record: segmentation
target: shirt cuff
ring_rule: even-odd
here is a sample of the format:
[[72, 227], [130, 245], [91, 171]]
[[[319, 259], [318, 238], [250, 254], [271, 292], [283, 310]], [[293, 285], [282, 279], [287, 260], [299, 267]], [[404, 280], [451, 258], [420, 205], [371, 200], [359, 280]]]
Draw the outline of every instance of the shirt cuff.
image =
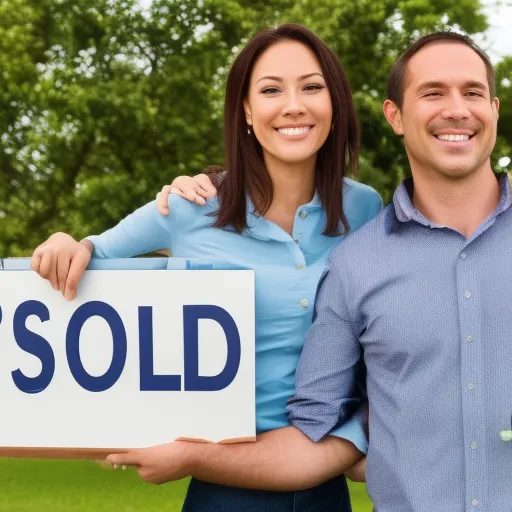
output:
[[365, 454], [368, 452], [368, 439], [366, 433], [366, 428], [368, 405], [365, 404], [360, 406], [349, 420], [348, 420], [340, 426], [335, 427], [329, 434], [330, 435], [348, 440], [361, 452]]

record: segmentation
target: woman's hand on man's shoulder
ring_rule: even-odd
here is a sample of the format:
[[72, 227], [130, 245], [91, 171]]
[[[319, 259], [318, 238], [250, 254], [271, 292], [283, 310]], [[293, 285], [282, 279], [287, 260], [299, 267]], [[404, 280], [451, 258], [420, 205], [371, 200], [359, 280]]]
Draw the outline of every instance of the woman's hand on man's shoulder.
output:
[[180, 176], [174, 179], [170, 185], [165, 185], [162, 189], [156, 196], [157, 207], [159, 212], [163, 215], [170, 215], [169, 200], [169, 195], [174, 194], [180, 196], [189, 201], [201, 205], [205, 205], [207, 199], [214, 197], [217, 193], [217, 190], [210, 179], [206, 174], [200, 174], [193, 177], [187, 176]]

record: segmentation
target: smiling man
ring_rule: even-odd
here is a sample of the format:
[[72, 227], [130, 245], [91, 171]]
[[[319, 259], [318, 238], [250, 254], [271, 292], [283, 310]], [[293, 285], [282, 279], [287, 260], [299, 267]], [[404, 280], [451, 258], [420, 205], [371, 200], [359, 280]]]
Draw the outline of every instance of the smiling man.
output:
[[367, 369], [367, 384], [370, 407], [370, 442], [367, 471], [368, 489], [378, 512], [455, 512], [472, 511], [505, 512], [512, 505], [512, 488], [508, 476], [512, 461], [512, 446], [500, 440], [500, 430], [508, 428], [512, 411], [511, 338], [512, 284], [512, 220], [511, 195], [507, 177], [496, 178], [489, 159], [496, 140], [499, 101], [494, 96], [494, 73], [487, 56], [468, 39], [457, 34], [445, 33], [424, 36], [400, 57], [390, 74], [384, 112], [396, 135], [402, 136], [413, 176], [400, 185], [392, 202], [377, 219], [352, 235], [332, 253], [331, 262], [318, 291], [314, 321], [297, 370], [296, 395], [289, 408], [292, 423], [315, 441], [322, 440], [343, 417], [355, 376], [355, 365], [362, 349]]
[[333, 253], [318, 290], [313, 324], [306, 341], [296, 376], [296, 394], [287, 407], [292, 426], [268, 432], [251, 445], [224, 446], [175, 443], [109, 459], [115, 464], [136, 464], [148, 480], [160, 482], [191, 474], [198, 479], [264, 489], [289, 473], [291, 485], [312, 485], [342, 470], [344, 460], [336, 454], [343, 441], [330, 434], [350, 416], [361, 353], [367, 368], [367, 388], [370, 405], [370, 442], [367, 473], [368, 488], [377, 512], [507, 512], [512, 504], [512, 489], [509, 473], [512, 462], [512, 445], [500, 440], [500, 431], [509, 428], [512, 411], [511, 346], [512, 276], [512, 198], [507, 176], [495, 177], [489, 160], [496, 138], [499, 102], [495, 95], [494, 70], [486, 55], [465, 36], [452, 33], [435, 33], [418, 40], [397, 61], [390, 74], [384, 112], [395, 133], [403, 138], [413, 175], [398, 187], [392, 203], [375, 219], [348, 237]]

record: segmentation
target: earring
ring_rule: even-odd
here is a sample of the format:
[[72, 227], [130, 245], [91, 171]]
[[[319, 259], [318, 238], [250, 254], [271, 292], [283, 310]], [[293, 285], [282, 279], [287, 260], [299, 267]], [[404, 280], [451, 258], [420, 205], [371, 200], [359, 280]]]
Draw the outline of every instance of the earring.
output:
[[249, 127], [248, 126], [247, 131], [248, 135], [252, 134], [251, 133], [251, 131]]

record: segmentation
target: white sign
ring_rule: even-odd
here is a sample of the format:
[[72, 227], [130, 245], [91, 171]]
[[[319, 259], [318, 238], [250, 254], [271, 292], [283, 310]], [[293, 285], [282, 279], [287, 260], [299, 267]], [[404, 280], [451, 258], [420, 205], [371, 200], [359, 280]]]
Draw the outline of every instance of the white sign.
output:
[[0, 447], [49, 448], [86, 448], [119, 449], [150, 446], [171, 441], [180, 437], [206, 440], [214, 442], [251, 439], [255, 437], [254, 314], [254, 273], [246, 270], [90, 270], [84, 273], [76, 300], [68, 302], [45, 281], [31, 271], [6, 271], [0, 271]]

